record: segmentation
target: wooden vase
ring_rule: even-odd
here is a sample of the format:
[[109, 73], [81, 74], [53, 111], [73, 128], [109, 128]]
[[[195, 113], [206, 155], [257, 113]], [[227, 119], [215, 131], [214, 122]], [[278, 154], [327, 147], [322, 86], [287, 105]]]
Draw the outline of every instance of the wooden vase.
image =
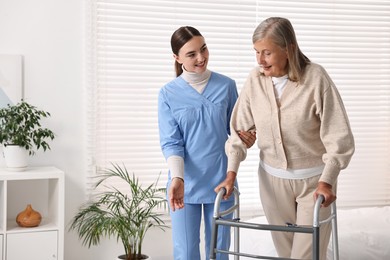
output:
[[21, 227], [34, 227], [38, 226], [41, 222], [42, 218], [40, 213], [36, 211], [32, 208], [31, 204], [28, 204], [25, 210], [21, 212], [17, 215], [16, 220], [17, 224]]

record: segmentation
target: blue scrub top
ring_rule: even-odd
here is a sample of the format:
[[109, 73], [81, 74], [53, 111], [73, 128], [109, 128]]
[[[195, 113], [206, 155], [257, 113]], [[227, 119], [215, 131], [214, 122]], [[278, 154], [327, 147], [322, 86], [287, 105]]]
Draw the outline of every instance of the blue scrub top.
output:
[[[173, 155], [184, 157], [184, 182], [185, 186], [184, 203], [214, 203], [216, 195], [214, 188], [226, 178], [227, 160], [224, 147], [230, 131], [229, 124], [232, 111], [238, 96], [235, 81], [223, 75], [213, 72], [202, 94], [199, 93], [180, 76], [167, 84], [160, 90], [158, 102], [158, 113], [161, 149], [166, 159]], [[170, 184], [170, 172], [169, 174], [168, 187]]]

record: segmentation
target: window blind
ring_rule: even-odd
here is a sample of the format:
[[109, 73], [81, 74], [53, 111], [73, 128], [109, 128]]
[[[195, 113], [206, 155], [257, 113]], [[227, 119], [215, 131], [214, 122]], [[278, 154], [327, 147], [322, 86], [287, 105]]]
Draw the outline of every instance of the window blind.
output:
[[[386, 1], [289, 1], [235, 0], [194, 1], [142, 0], [88, 0], [87, 5], [86, 31], [87, 125], [89, 185], [99, 169], [110, 167], [111, 162], [124, 164], [130, 172], [134, 172], [146, 186], [154, 181], [161, 172], [160, 183], [165, 186], [167, 175], [167, 166], [160, 149], [157, 116], [157, 98], [159, 89], [174, 77], [173, 59], [170, 47], [170, 36], [179, 26], [190, 25], [198, 28], [205, 38], [210, 52], [209, 69], [230, 76], [236, 81], [239, 93], [249, 72], [256, 64], [251, 38], [253, 31], [259, 22], [270, 16], [283, 16], [290, 19], [296, 31], [299, 44], [305, 54], [314, 62], [319, 63], [325, 67], [338, 87], [349, 115], [356, 142], [356, 152], [348, 168], [340, 174], [338, 189], [338, 205], [347, 207], [390, 204], [390, 148], [390, 3]], [[240, 188], [241, 211], [243, 216], [253, 216], [261, 213], [257, 178], [258, 148], [252, 147], [240, 168], [238, 179]]]

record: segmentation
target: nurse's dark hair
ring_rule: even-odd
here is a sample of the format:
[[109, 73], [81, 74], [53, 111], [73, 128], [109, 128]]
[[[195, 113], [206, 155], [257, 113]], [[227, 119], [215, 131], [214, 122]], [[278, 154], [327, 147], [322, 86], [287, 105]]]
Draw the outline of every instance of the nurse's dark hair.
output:
[[[184, 26], [179, 28], [172, 34], [171, 39], [171, 47], [173, 54], [178, 55], [179, 52], [182, 47], [195, 36], [202, 36], [200, 32], [195, 28], [190, 26]], [[176, 76], [180, 76], [183, 72], [182, 65], [180, 64], [175, 60], [175, 68]]]
[[264, 39], [268, 39], [281, 48], [287, 50], [288, 62], [288, 76], [290, 80], [295, 81], [299, 81], [303, 75], [306, 65], [310, 63], [310, 59], [303, 54], [299, 47], [293, 27], [291, 23], [288, 19], [280, 17], [270, 17], [261, 22], [255, 30], [253, 34], [252, 39], [253, 44], [258, 41]]

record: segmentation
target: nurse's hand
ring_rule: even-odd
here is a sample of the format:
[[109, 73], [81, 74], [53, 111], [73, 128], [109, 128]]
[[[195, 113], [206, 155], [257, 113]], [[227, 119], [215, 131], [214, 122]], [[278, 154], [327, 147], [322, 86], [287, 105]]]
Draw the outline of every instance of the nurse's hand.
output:
[[172, 179], [168, 194], [169, 198], [170, 207], [172, 211], [175, 211], [176, 209], [180, 209], [184, 208], [184, 180], [180, 178], [177, 177]]
[[234, 185], [236, 177], [237, 174], [235, 172], [231, 171], [229, 171], [226, 176], [225, 180], [217, 186], [214, 190], [217, 194], [222, 187], [226, 189], [226, 193], [223, 198], [226, 200], [229, 198], [232, 193], [234, 189]]
[[240, 138], [246, 146], [248, 148], [252, 147], [256, 140], [256, 132], [254, 131], [243, 131], [239, 130], [237, 132]]

